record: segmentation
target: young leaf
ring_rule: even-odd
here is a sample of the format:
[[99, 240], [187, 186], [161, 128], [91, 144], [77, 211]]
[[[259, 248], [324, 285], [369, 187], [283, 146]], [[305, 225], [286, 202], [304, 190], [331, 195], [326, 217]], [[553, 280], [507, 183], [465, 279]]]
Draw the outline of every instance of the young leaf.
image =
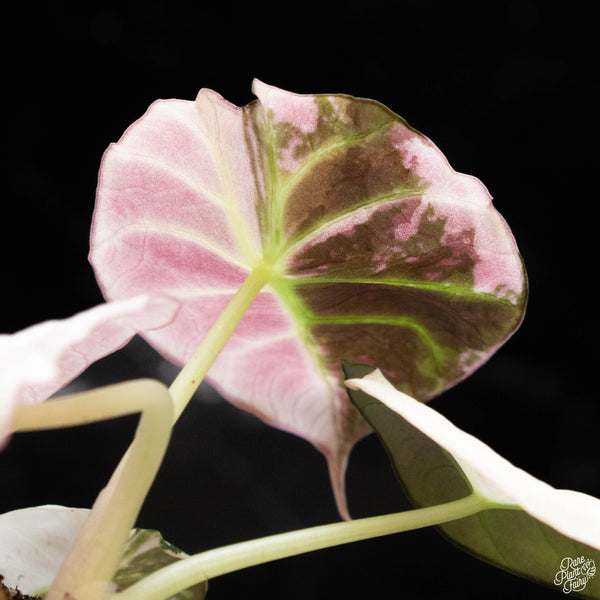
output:
[[[486, 498], [494, 507], [472, 516], [440, 525], [441, 532], [461, 548], [488, 562], [514, 573], [554, 587], [563, 559], [584, 557], [600, 565], [600, 499], [571, 490], [557, 490], [511, 464], [478, 439], [462, 431], [434, 410], [397, 390], [379, 371], [365, 365], [344, 363], [350, 397], [355, 405], [377, 433], [386, 448], [397, 476], [414, 505], [418, 507], [436, 505], [464, 497], [474, 492]], [[591, 577], [580, 592], [581, 598], [600, 598], [600, 578]]]
[[[46, 593], [77, 534], [89, 514], [90, 510], [69, 508], [53, 505], [18, 510], [0, 515], [0, 574], [4, 576], [6, 585], [33, 596]], [[121, 591], [161, 568], [187, 557], [183, 552], [165, 541], [159, 533], [153, 530], [135, 529], [131, 533], [118, 568], [113, 578], [113, 592]], [[204, 582], [171, 597], [171, 600], [204, 600], [208, 584]]]
[[0, 449], [5, 441], [14, 409], [20, 404], [31, 404], [44, 401], [87, 368], [92, 363], [122, 347], [140, 330], [147, 330], [163, 326], [172, 321], [179, 306], [176, 300], [164, 297], [139, 296], [122, 301], [102, 304], [77, 314], [67, 319], [46, 321], [27, 328], [14, 334], [0, 334], [0, 363], [3, 369], [3, 375], [0, 379]]
[[184, 305], [173, 325], [146, 337], [158, 350], [177, 363], [185, 363], [248, 274], [259, 264], [271, 269], [271, 277], [208, 374], [211, 381], [226, 398], [274, 425], [305, 437], [327, 456], [340, 508], [343, 513], [343, 474], [350, 449], [369, 429], [346, 398], [338, 358], [379, 364], [399, 387], [425, 401], [472, 373], [510, 336], [522, 320], [526, 299], [526, 277], [514, 239], [483, 185], [477, 179], [454, 172], [436, 147], [379, 102], [342, 95], [297, 95], [255, 81], [253, 89], [259, 99], [239, 109], [211, 90], [201, 90], [195, 102], [179, 100], [158, 101], [107, 150], [102, 163], [92, 230], [90, 259], [105, 297], [115, 299], [150, 291], [162, 291], [181, 299]]

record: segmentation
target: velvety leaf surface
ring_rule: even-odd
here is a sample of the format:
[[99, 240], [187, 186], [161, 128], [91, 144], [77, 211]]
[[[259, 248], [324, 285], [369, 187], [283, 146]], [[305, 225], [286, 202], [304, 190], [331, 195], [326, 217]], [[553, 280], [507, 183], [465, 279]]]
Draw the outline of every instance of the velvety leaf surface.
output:
[[116, 299], [151, 291], [163, 291], [184, 301], [174, 325], [146, 336], [162, 353], [179, 364], [187, 360], [250, 271], [260, 263], [272, 268], [272, 275], [211, 370], [208, 377], [226, 398], [277, 426], [305, 437], [327, 456], [338, 492], [350, 448], [369, 429], [345, 397], [339, 357], [380, 365], [399, 387], [425, 401], [468, 375], [496, 350], [521, 322], [526, 300], [525, 275], [514, 239], [483, 185], [477, 179], [454, 172], [438, 148], [379, 103], [342, 95], [297, 95], [254, 81], [257, 100], [239, 109], [211, 90], [201, 90], [196, 101], [159, 100], [104, 154], [91, 237], [91, 261], [106, 298]]
[[[490, 509], [473, 516], [447, 523], [438, 528], [444, 535], [464, 550], [488, 562], [512, 572], [558, 589], [553, 582], [566, 556], [575, 559], [582, 556], [600, 566], [600, 499], [570, 490], [557, 490], [511, 464], [478, 439], [460, 430], [436, 411], [398, 391], [377, 371], [368, 366], [344, 363], [350, 398], [379, 436], [387, 451], [396, 475], [416, 507], [437, 505], [467, 496], [473, 490], [497, 504], [518, 507], [522, 509]], [[586, 598], [600, 598], [600, 578], [593, 576], [577, 595]]]
[[17, 405], [37, 403], [45, 400], [82, 372], [92, 363], [122, 347], [140, 330], [146, 331], [169, 324], [175, 317], [179, 304], [177, 300], [164, 297], [140, 296], [121, 301], [103, 304], [84, 311], [67, 319], [46, 321], [27, 328], [17, 333], [0, 335], [0, 361], [3, 371], [0, 380], [0, 448], [5, 440], [13, 411]]
[[[53, 505], [11, 511], [0, 516], [0, 574], [4, 575], [6, 585], [13, 588], [18, 587], [21, 592], [31, 595], [42, 595], [46, 593], [69, 549], [90, 511]], [[153, 530], [135, 529], [131, 533], [118, 568], [113, 578], [114, 591], [123, 590], [162, 567], [187, 557], [183, 552], [165, 541], [159, 533]], [[206, 594], [207, 586], [205, 582], [172, 596], [172, 600], [202, 600]]]

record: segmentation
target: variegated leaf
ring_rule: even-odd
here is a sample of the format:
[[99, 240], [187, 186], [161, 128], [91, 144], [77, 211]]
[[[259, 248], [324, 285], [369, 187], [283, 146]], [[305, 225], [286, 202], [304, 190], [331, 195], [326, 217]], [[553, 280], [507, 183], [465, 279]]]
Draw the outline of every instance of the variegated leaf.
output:
[[123, 298], [149, 290], [166, 292], [184, 301], [177, 319], [171, 326], [146, 336], [163, 354], [181, 365], [188, 359], [251, 270], [261, 264], [271, 267], [271, 277], [209, 373], [209, 379], [226, 398], [274, 425], [305, 437], [327, 456], [340, 510], [344, 513], [343, 474], [351, 446], [370, 429], [346, 399], [339, 358], [376, 364], [402, 389], [425, 401], [472, 373], [509, 337], [522, 320], [526, 299], [525, 275], [515, 241], [484, 186], [477, 179], [454, 172], [438, 148], [380, 103], [343, 95], [297, 95], [254, 81], [257, 100], [239, 109], [211, 90], [201, 90], [195, 102], [179, 100], [158, 101], [104, 154], [91, 239], [91, 261], [106, 298]]
[[[350, 398], [376, 432], [386, 449], [396, 475], [415, 507], [433, 506], [460, 499], [474, 492], [491, 503], [489, 508], [471, 516], [440, 524], [439, 530], [462, 549], [487, 562], [511, 572], [578, 597], [600, 599], [600, 580], [594, 576], [595, 565], [600, 563], [600, 499], [572, 490], [556, 489], [510, 463], [477, 438], [459, 429], [439, 413], [396, 389], [380, 372], [369, 366], [344, 362]], [[572, 561], [577, 561], [574, 568], [570, 567]]]
[[[77, 534], [90, 513], [89, 509], [79, 509], [53, 505], [46, 505], [13, 511], [0, 515], [0, 574], [4, 576], [6, 586], [29, 595], [43, 597], [51, 585]], [[137, 528], [131, 531], [121, 559], [112, 580], [112, 588], [115, 593], [123, 590], [165, 566], [186, 558], [187, 554], [165, 541], [158, 531]], [[203, 600], [207, 590], [207, 582], [203, 582], [172, 596], [169, 600]]]

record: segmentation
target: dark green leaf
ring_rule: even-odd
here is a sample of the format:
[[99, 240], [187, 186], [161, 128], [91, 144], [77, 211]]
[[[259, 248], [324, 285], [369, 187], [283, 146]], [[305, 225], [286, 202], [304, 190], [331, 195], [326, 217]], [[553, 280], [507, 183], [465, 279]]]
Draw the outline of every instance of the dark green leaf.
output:
[[[349, 389], [351, 400], [378, 435], [387, 451], [395, 473], [412, 503], [417, 507], [432, 506], [465, 497], [473, 490], [494, 501], [503, 498], [504, 503], [513, 507], [488, 509], [475, 515], [441, 525], [437, 528], [449, 540], [476, 557], [515, 574], [558, 589], [564, 585], [564, 581], [555, 584], [555, 579], [565, 559], [592, 561], [586, 571], [589, 576], [592, 565], [600, 565], [600, 535], [592, 545], [572, 538], [594, 539], [600, 523], [600, 500], [575, 492], [554, 489], [511, 465], [478, 440], [459, 430], [433, 410], [406, 396], [401, 401], [421, 407], [417, 412], [432, 411], [424, 420], [430, 419], [431, 425], [415, 425], [406, 417], [391, 408], [387, 394], [400, 394], [388, 383], [389, 390], [375, 397], [357, 389]], [[594, 599], [600, 598], [600, 577], [592, 576], [589, 580], [572, 589], [573, 596]], [[355, 381], [373, 372], [371, 367], [344, 362], [343, 368], [347, 377]], [[576, 574], [577, 565], [571, 570], [575, 575], [574, 581], [585, 579], [584, 574]]]

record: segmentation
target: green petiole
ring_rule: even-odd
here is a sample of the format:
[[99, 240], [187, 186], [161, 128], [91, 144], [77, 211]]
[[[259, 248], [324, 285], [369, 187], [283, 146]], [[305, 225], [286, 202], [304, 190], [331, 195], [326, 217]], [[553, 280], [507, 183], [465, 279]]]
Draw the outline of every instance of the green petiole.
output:
[[260, 264], [252, 270], [247, 278], [217, 320], [201, 343], [196, 351], [180, 372], [169, 389], [175, 408], [174, 420], [178, 419], [210, 368], [255, 298], [269, 280], [272, 274], [272, 268]]
[[161, 383], [151, 380], [133, 381], [18, 409], [13, 425], [15, 431], [28, 431], [73, 426], [140, 412], [141, 416], [134, 441], [120, 462], [106, 487], [99, 495], [86, 522], [69, 552], [46, 596], [46, 600], [62, 600], [68, 596], [83, 600], [100, 600], [106, 597], [109, 583], [120, 559], [123, 548], [162, 460], [173, 424], [181, 414], [214, 361], [256, 296], [268, 281], [273, 270], [261, 265], [253, 269], [188, 362], [168, 390]]
[[98, 496], [88, 517], [71, 548], [46, 596], [46, 600], [63, 600], [68, 597], [80, 600], [100, 600], [108, 595], [108, 586], [121, 558], [122, 551], [160, 465], [170, 437], [173, 408], [167, 389], [162, 383], [154, 380], [136, 380], [34, 405], [20, 407], [16, 412], [13, 424], [15, 431], [29, 431], [81, 425], [94, 421], [137, 413], [141, 414], [134, 440], [120, 462], [107, 485]]
[[[101, 600], [107, 597], [108, 585], [117, 566], [124, 545], [164, 454], [172, 425], [183, 411], [212, 364], [255, 298], [272, 276], [272, 268], [261, 265], [252, 271], [168, 390], [159, 382], [143, 380], [112, 386], [34, 406], [20, 408], [15, 419], [15, 431], [71, 426], [137, 412], [142, 413], [135, 439], [95, 504], [90, 515], [46, 596], [46, 600], [62, 600], [68, 596], [83, 600]], [[204, 552], [165, 567], [119, 593], [119, 600], [163, 600], [183, 590], [214, 577], [260, 564], [334, 546], [439, 524], [468, 516], [489, 508], [499, 508], [475, 492], [467, 497], [445, 504], [388, 515], [329, 524], [248, 541]]]
[[266, 537], [223, 547], [197, 554], [159, 570], [118, 594], [119, 600], [163, 600], [199, 583], [224, 574], [265, 563], [313, 551], [349, 543], [435, 525], [469, 516], [490, 508], [512, 508], [497, 506], [475, 492], [467, 497], [444, 504], [387, 515], [340, 522]]

